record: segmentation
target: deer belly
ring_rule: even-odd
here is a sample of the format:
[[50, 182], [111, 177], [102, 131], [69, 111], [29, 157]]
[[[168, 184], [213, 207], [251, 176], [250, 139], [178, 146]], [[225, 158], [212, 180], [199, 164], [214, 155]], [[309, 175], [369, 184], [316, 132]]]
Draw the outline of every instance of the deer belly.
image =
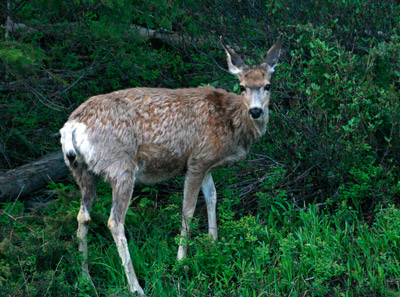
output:
[[210, 170], [212, 170], [222, 168], [227, 168], [231, 167], [236, 164], [236, 163], [245, 159], [247, 155], [248, 151], [244, 148], [238, 147], [237, 149], [229, 154], [228, 154], [222, 159], [217, 162], [212, 166]]
[[145, 184], [151, 184], [159, 182], [173, 177], [178, 175], [183, 172], [186, 166], [187, 159], [182, 156], [175, 156], [171, 154], [166, 151], [161, 152], [159, 151], [152, 154], [147, 152], [139, 151], [138, 156], [138, 170], [136, 174], [137, 180]]

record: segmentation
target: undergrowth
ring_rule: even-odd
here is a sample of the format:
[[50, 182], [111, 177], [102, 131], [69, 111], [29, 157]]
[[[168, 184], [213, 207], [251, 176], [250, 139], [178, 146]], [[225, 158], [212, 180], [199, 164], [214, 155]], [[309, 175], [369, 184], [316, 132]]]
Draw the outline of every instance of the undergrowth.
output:
[[[200, 203], [194, 222], [188, 257], [182, 262], [175, 261], [180, 223], [180, 198], [179, 194], [157, 204], [148, 195], [150, 188], [139, 188], [139, 195], [135, 196], [127, 216], [126, 226], [133, 265], [148, 296], [397, 296], [400, 292], [400, 211], [392, 205], [376, 208], [371, 219], [366, 220], [352, 207], [345, 202], [335, 206], [321, 206], [309, 205], [303, 208], [297, 207], [280, 192], [273, 199], [265, 200], [265, 193], [259, 192], [256, 204], [257, 212], [245, 211], [238, 215], [238, 210], [233, 204], [230, 190], [219, 196], [219, 240], [215, 245], [206, 233], [206, 220], [204, 203]], [[91, 213], [92, 218], [89, 235], [89, 265], [92, 282], [84, 282], [81, 277], [80, 257], [75, 236], [77, 225], [76, 216], [79, 209], [78, 192], [75, 187], [53, 184], [53, 190], [59, 198], [41, 213], [34, 211], [27, 212], [21, 202], [5, 204], [0, 218], [2, 239], [0, 247], [0, 283], [2, 296], [128, 296], [127, 283], [117, 250], [106, 224], [111, 202], [110, 192], [106, 184], [100, 187], [100, 193]], [[273, 183], [264, 184], [265, 190], [275, 187], [282, 181], [282, 168], [274, 167], [278, 177]]]

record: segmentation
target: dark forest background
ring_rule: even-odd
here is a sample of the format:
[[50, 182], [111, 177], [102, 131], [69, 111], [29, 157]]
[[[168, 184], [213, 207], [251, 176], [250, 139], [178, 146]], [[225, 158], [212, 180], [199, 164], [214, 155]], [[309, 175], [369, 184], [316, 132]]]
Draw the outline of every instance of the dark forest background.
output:
[[[273, 76], [271, 114], [267, 133], [253, 149], [248, 159], [234, 168], [216, 171], [220, 241], [214, 246], [205, 235], [207, 225], [204, 204], [200, 198], [188, 259], [178, 264], [175, 259], [180, 221], [182, 180], [178, 178], [152, 187], [137, 186], [127, 218], [130, 250], [139, 279], [149, 296], [395, 296], [400, 293], [400, 212], [398, 208], [400, 192], [400, 9], [398, 1], [326, 0], [287, 1], [281, 0], [194, 1], [60, 0], [4, 1], [0, 2], [0, 129], [0, 172], [5, 172], [60, 150], [58, 131], [74, 109], [91, 96], [120, 89], [141, 86], [177, 88], [207, 84], [237, 92], [237, 80], [227, 72], [226, 57], [219, 42], [220, 35], [250, 64], [260, 62], [280, 34], [285, 38], [281, 58]], [[93, 210], [89, 250], [91, 282], [87, 283], [80, 279], [80, 261], [75, 239], [76, 217], [79, 206], [79, 191], [70, 176], [51, 182], [44, 190], [0, 204], [0, 293], [9, 296], [125, 296], [128, 291], [116, 248], [105, 224], [111, 204], [110, 189], [104, 183], [100, 187], [98, 201]]]

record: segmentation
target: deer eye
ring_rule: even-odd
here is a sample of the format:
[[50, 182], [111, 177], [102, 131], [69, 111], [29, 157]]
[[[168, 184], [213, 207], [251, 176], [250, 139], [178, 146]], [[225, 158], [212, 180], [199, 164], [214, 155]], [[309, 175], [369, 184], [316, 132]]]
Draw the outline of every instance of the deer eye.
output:
[[241, 93], [245, 91], [245, 87], [243, 85], [239, 85], [239, 88]]
[[268, 84], [264, 86], [264, 89], [267, 91], [269, 91], [271, 86], [272, 85]]

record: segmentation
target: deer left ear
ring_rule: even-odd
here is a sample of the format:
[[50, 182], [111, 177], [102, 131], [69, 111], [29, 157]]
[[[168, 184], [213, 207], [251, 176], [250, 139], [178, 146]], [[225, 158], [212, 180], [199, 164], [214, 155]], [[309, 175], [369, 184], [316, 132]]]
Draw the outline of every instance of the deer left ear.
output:
[[271, 72], [273, 72], [276, 65], [279, 59], [280, 54], [281, 50], [282, 42], [283, 44], [283, 39], [282, 35], [281, 35], [276, 43], [272, 46], [268, 52], [267, 56], [265, 60], [261, 65]]

